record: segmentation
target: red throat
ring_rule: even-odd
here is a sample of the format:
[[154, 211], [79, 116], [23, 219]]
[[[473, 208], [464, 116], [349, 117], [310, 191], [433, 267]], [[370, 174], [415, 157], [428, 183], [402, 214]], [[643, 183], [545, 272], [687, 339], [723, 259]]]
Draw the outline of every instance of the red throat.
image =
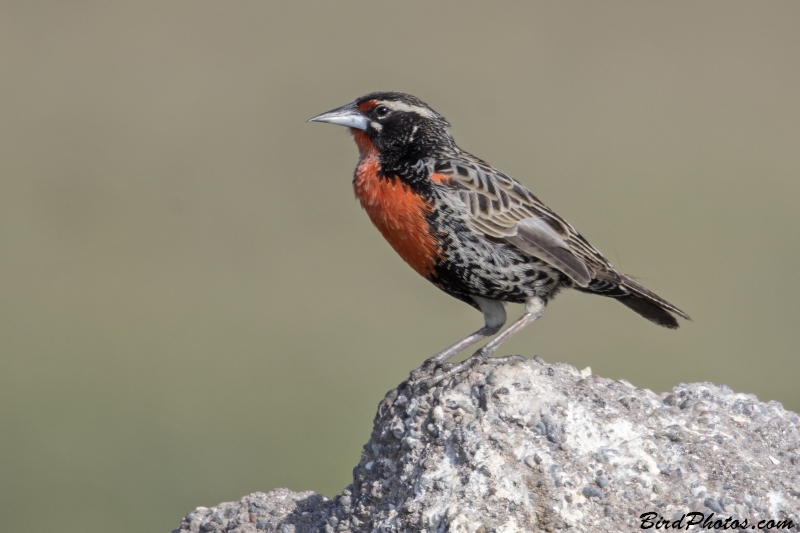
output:
[[373, 157], [377, 160], [377, 151], [366, 133], [360, 129], [350, 128], [360, 153], [360, 162], [369, 157]]
[[352, 130], [361, 158], [356, 169], [353, 183], [355, 194], [373, 223], [398, 254], [416, 271], [424, 277], [430, 277], [434, 270], [436, 259], [436, 250], [435, 241], [426, 218], [431, 209], [421, 197], [413, 191], [397, 177], [379, 177], [380, 163], [378, 153], [368, 136], [361, 130]]

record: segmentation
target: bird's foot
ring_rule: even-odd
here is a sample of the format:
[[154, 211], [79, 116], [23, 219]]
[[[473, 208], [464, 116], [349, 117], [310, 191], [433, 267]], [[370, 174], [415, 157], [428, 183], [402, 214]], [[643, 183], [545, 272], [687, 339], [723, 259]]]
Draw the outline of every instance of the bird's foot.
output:
[[429, 389], [435, 385], [450, 380], [447, 385], [452, 387], [463, 381], [472, 369], [482, 363], [495, 365], [512, 364], [525, 361], [527, 359], [520, 355], [513, 355], [498, 357], [490, 357], [479, 350], [471, 357], [457, 364], [447, 363], [432, 365], [424, 364], [419, 368], [411, 372], [408, 382], [411, 387], [418, 391], [424, 387]]
[[454, 364], [441, 361], [440, 353], [428, 359], [418, 368], [412, 371], [409, 376], [409, 382], [417, 382], [426, 381], [432, 378], [436, 374], [440, 372], [447, 372]]
[[478, 361], [466, 365], [467, 361], [476, 357], [473, 357], [461, 363], [456, 364], [447, 362], [439, 363], [429, 360], [419, 367], [410, 373], [407, 383], [414, 391], [419, 392], [425, 389], [429, 389], [435, 385], [447, 379], [462, 373], [462, 371], [474, 366]]
[[510, 355], [506, 356], [496, 357], [491, 357], [487, 358], [484, 362], [491, 364], [501, 365], [502, 364], [512, 364], [518, 362], [523, 362], [527, 360], [524, 356], [518, 355]]
[[434, 362], [432, 363], [430, 359], [424, 362], [420, 367], [412, 371], [409, 375], [409, 382], [412, 383], [424, 381], [431, 378], [437, 369], [438, 365]]

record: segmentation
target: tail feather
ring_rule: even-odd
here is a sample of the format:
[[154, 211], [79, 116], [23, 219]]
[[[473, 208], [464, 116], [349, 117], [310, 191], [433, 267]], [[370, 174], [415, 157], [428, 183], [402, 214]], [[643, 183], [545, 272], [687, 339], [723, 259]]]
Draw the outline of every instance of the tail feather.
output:
[[592, 280], [587, 288], [582, 290], [615, 298], [623, 304], [645, 318], [661, 326], [677, 330], [679, 324], [673, 313], [687, 320], [692, 320], [687, 314], [672, 304], [657, 295], [629, 277], [615, 272], [608, 272]]
[[679, 325], [678, 321], [673, 315], [658, 304], [641, 296], [635, 295], [628, 295], [616, 299], [640, 315], [654, 323], [671, 329], [677, 329]]

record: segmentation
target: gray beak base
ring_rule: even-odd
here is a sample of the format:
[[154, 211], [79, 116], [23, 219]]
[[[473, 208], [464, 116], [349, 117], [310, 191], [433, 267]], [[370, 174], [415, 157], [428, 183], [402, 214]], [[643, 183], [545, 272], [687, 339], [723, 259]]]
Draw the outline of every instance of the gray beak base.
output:
[[325, 122], [333, 124], [340, 125], [361, 130], [367, 130], [368, 119], [357, 110], [352, 103], [316, 116], [306, 122]]

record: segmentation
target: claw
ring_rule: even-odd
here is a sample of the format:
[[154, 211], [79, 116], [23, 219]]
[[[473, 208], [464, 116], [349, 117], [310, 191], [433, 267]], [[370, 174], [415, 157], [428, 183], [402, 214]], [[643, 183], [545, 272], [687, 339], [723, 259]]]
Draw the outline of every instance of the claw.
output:
[[410, 372], [409, 377], [409, 382], [415, 382], [425, 378], [426, 374], [429, 374], [422, 368], [418, 368]]
[[526, 358], [520, 355], [509, 355], [509, 356], [486, 358], [485, 362], [487, 363], [500, 365], [501, 364], [513, 364], [526, 361]]

